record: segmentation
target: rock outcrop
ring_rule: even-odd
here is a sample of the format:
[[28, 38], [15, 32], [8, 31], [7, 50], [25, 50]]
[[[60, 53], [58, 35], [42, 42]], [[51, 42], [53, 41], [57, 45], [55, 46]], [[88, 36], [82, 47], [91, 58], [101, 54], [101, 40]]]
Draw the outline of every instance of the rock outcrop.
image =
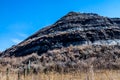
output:
[[[110, 59], [118, 65], [116, 60], [119, 60], [120, 54], [119, 55], [120, 33], [120, 18], [110, 18], [97, 15], [99, 14], [89, 13], [81, 13], [71, 12], [64, 16], [55, 23], [54, 24], [44, 28], [40, 30], [17, 45], [11, 47], [3, 52], [2, 51], [1, 57], [24, 57], [32, 54], [33, 53], [37, 54], [39, 57], [40, 58], [33, 57], [29, 59], [35, 61], [41, 62], [40, 63], [40, 64], [44, 63], [44, 65], [49, 64], [47, 63], [51, 64], [55, 62], [59, 64], [59, 66], [65, 67], [68, 66], [75, 65], [81, 61], [81, 60], [85, 60], [91, 58], [95, 58], [96, 62], [99, 62], [99, 64], [95, 63], [100, 67], [102, 63], [102, 61], [100, 62], [99, 60], [101, 59], [105, 63], [107, 59], [108, 61], [109, 62], [103, 65], [107, 68], [109, 64], [112, 65], [112, 61], [110, 64]], [[76, 48], [77, 49], [73, 48], [76, 46], [90, 46], [88, 47], [83, 49], [83, 50]], [[27, 63], [28, 59], [22, 62], [23, 64]], [[70, 46], [73, 46], [72, 50], [69, 50]], [[100, 49], [97, 51], [95, 50]], [[56, 52], [53, 51], [55, 50]], [[113, 58], [114, 56], [114, 60]]]

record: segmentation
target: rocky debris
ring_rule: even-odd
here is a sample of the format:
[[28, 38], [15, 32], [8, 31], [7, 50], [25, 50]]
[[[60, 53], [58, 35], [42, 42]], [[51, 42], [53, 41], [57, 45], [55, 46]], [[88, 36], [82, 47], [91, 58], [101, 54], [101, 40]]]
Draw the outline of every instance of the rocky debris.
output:
[[[75, 68], [83, 66], [86, 67], [88, 66], [89, 61], [93, 61], [94, 63], [94, 67], [99, 68], [99, 67], [103, 68], [107, 68], [111, 66], [114, 67], [112, 66], [119, 68], [119, 59], [120, 31], [120, 19], [118, 18], [110, 18], [101, 16], [97, 14], [91, 13], [81, 13], [71, 12], [64, 16], [52, 25], [51, 25], [40, 30], [23, 41], [17, 45], [13, 46], [10, 48], [4, 51], [0, 54], [1, 57], [11, 57], [15, 58], [24, 57], [31, 55], [33, 53], [34, 53], [39, 56], [33, 56], [26, 59], [23, 59], [23, 61], [21, 61], [22, 66], [29, 63], [27, 62], [30, 61], [36, 63], [32, 66], [39, 64], [40, 68], [44, 69], [43, 70], [52, 68], [56, 66], [57, 64], [57, 67], [65, 67], [63, 68], [69, 67], [69, 68], [74, 66]], [[84, 48], [81, 50], [74, 46], [89, 46]], [[70, 47], [73, 46], [73, 47], [71, 50]], [[90, 60], [93, 58], [94, 58], [94, 60]]]

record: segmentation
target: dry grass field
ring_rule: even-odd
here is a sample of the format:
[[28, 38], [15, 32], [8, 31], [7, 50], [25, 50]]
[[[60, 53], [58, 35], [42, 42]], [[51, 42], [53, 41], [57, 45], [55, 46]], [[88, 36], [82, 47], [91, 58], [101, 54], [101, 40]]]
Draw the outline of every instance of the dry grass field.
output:
[[120, 71], [118, 70], [99, 70], [95, 71], [91, 70], [87, 72], [79, 72], [65, 73], [60, 73], [52, 72], [44, 73], [32, 74], [26, 75], [10, 72], [11, 73], [0, 72], [0, 80], [120, 80]]

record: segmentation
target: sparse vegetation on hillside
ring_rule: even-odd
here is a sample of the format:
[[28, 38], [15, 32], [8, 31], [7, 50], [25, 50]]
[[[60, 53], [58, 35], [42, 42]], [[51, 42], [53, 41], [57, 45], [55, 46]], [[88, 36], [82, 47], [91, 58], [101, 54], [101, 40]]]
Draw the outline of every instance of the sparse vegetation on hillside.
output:
[[[39, 72], [49, 71], [53, 71], [54, 70], [58, 72], [65, 71], [63, 72], [82, 70], [88, 69], [92, 64], [95, 70], [96, 69], [111, 69], [116, 70], [120, 69], [120, 54], [119, 48], [120, 46], [114, 45], [116, 46], [98, 45], [94, 46], [88, 45], [84, 46], [70, 46], [66, 48], [56, 49], [47, 51], [46, 53], [40, 56], [41, 55], [37, 55], [37, 53], [34, 53], [31, 55], [26, 56], [22, 57], [10, 57], [0, 58], [0, 65], [1, 67], [5, 67], [18, 70], [18, 69], [22, 71], [28, 67], [28, 66], [35, 70]], [[30, 66], [29, 64], [30, 62]]]

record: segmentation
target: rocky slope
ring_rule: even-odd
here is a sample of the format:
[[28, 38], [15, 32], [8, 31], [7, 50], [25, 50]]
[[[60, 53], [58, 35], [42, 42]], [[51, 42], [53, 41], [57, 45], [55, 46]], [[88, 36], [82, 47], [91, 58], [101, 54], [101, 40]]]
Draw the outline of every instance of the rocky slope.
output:
[[[109, 67], [111, 64], [113, 68], [113, 65], [118, 68], [119, 64], [119, 60], [120, 54], [119, 50], [120, 46], [119, 47], [120, 41], [120, 19], [118, 18], [110, 18], [101, 16], [97, 14], [91, 13], [81, 13], [71, 12], [64, 16], [55, 23], [54, 24], [44, 28], [40, 30], [22, 42], [17, 45], [13, 46], [10, 48], [1, 53], [0, 57], [25, 57], [33, 54], [33, 53], [37, 55], [35, 58], [35, 56], [31, 56], [31, 57], [21, 61], [21, 64], [27, 64], [30, 59], [31, 61], [32, 62], [41, 65], [45, 68], [44, 69], [51, 65], [53, 66], [52, 62], [53, 63], [59, 66], [69, 67], [72, 65], [79, 67], [86, 64], [83, 64], [88, 61], [90, 61], [90, 59], [95, 58], [93, 61], [97, 68], [101, 66], [105, 66], [103, 67], [105, 68]], [[87, 46], [89, 47], [84, 47]], [[71, 47], [72, 45], [72, 49]]]
[[112, 18], [110, 19], [114, 22], [120, 27], [120, 18]]
[[[118, 19], [112, 19], [112, 20], [109, 18], [100, 16], [96, 14], [90, 13], [80, 13], [70, 12], [65, 16], [63, 17], [54, 24], [48, 27], [46, 27], [40, 30], [36, 33], [25, 40], [19, 44], [10, 48], [2, 53], [2, 56], [24, 56], [30, 54], [34, 52], [38, 52], [39, 55], [43, 54], [42, 53], [52, 49], [66, 47], [72, 45], [70, 44], [75, 45], [92, 44], [102, 44], [100, 43], [107, 44], [119, 44], [119, 40], [120, 36], [119, 37], [120, 32], [120, 28], [115, 24], [115, 22], [118, 23], [120, 22], [116, 20]], [[113, 43], [110, 42], [112, 41]]]

